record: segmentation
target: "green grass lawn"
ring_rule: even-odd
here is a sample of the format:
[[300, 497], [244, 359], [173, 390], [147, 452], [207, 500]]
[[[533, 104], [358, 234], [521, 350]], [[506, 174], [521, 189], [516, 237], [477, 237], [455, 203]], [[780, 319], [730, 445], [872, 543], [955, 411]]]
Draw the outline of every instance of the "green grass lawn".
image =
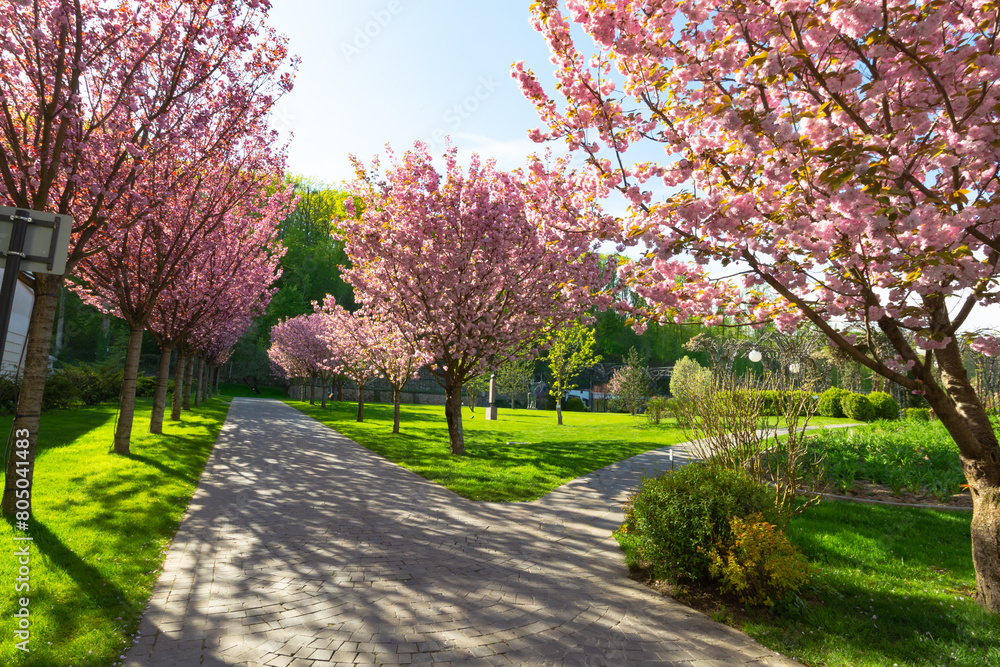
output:
[[[387, 404], [365, 404], [365, 422], [356, 423], [356, 403], [329, 402], [326, 411], [317, 405], [286, 399], [289, 404], [390, 460], [469, 499], [484, 501], [528, 501], [536, 499], [566, 482], [610, 464], [646, 451], [685, 441], [684, 432], [670, 419], [659, 425], [646, 424], [646, 417], [611, 413], [563, 412], [564, 426], [557, 426], [554, 411], [499, 409], [498, 421], [485, 421], [483, 408], [477, 408], [474, 419], [467, 408], [463, 409], [463, 426], [466, 444], [466, 456], [451, 456], [443, 406], [401, 405], [401, 434], [392, 435], [392, 406]], [[844, 419], [814, 419], [810, 425], [846, 423]]]
[[824, 502], [792, 520], [788, 535], [820, 570], [806, 596], [815, 598], [805, 616], [782, 618], [761, 616], [746, 623], [744, 630], [767, 646], [812, 665], [960, 665], [990, 667], [1000, 665], [1000, 618], [982, 611], [971, 598], [975, 586], [969, 532], [971, 512], [953, 512], [838, 502]]
[[466, 456], [451, 456], [443, 406], [401, 405], [401, 434], [392, 435], [392, 404], [365, 404], [365, 422], [356, 423], [356, 403], [328, 402], [327, 410], [302, 402], [288, 400], [289, 404], [390, 460], [469, 499], [484, 501], [523, 501], [536, 499], [567, 481], [633, 455], [683, 441], [683, 431], [670, 424], [651, 426], [626, 414], [564, 412], [564, 426], [557, 426], [555, 413], [546, 411], [500, 409], [497, 421], [486, 421], [484, 409], [478, 407], [472, 420], [468, 409], [463, 409]]
[[[33, 538], [30, 554], [30, 655], [15, 649], [13, 616], [16, 596], [14, 590], [17, 566], [12, 537], [19, 534], [8, 521], [0, 522], [0, 541], [8, 545], [0, 551], [0, 638], [0, 665], [15, 665], [83, 667], [114, 664], [130, 643], [161, 567], [166, 552], [228, 411], [228, 399], [213, 399], [185, 414], [181, 423], [166, 421], [162, 437], [147, 434], [151, 401], [139, 399], [129, 457], [110, 454], [117, 407], [111, 405], [45, 412], [42, 416], [33, 498], [33, 517], [28, 534]], [[8, 433], [10, 417], [0, 419], [0, 433]]]

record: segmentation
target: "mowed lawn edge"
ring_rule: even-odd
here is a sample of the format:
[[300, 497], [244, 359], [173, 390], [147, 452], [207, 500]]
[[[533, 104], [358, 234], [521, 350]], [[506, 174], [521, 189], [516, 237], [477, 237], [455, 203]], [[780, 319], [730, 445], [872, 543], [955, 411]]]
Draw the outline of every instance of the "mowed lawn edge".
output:
[[[95, 667], [119, 664], [138, 627], [169, 548], [228, 413], [230, 398], [214, 398], [184, 414], [181, 422], [165, 421], [163, 435], [147, 434], [151, 407], [150, 400], [138, 400], [130, 456], [113, 455], [111, 451], [117, 406], [108, 404], [70, 410], [52, 410], [42, 414], [32, 505], [33, 514], [28, 533], [16, 530], [11, 521], [0, 522], [0, 538], [7, 546], [0, 553], [0, 616], [0, 664], [11, 665]], [[31, 536], [29, 591], [18, 594], [14, 590], [18, 568], [14, 535]], [[30, 653], [15, 648], [15, 613], [20, 597], [29, 597]], [[0, 430], [10, 431], [10, 416], [0, 419]]]
[[[498, 502], [533, 501], [573, 479], [614, 463], [648, 451], [682, 443], [688, 439], [673, 419], [665, 419], [658, 425], [647, 423], [646, 417], [615, 413], [563, 412], [564, 426], [557, 426], [555, 411], [499, 409], [497, 421], [486, 421], [484, 410], [463, 408], [463, 426], [467, 453], [462, 456], [451, 455], [443, 406], [401, 404], [401, 433], [392, 435], [392, 404], [365, 403], [363, 423], [356, 422], [357, 403], [328, 401], [327, 408], [284, 397], [284, 402], [389, 460], [470, 500]], [[851, 422], [843, 419], [814, 418], [809, 424], [819, 426]]]
[[329, 401], [326, 407], [284, 398], [286, 403], [385, 458], [468, 499], [495, 502], [533, 501], [571, 480], [613, 463], [650, 450], [677, 444], [685, 440], [683, 431], [670, 421], [657, 425], [646, 424], [644, 415], [636, 418], [626, 414], [575, 412], [564, 412], [564, 426], [557, 426], [554, 411], [499, 409], [498, 421], [486, 421], [483, 408], [477, 408], [474, 414], [463, 408], [466, 455], [451, 455], [443, 406], [402, 404], [400, 434], [392, 434], [393, 405], [380, 403], [365, 403], [363, 422], [356, 422], [357, 403]]

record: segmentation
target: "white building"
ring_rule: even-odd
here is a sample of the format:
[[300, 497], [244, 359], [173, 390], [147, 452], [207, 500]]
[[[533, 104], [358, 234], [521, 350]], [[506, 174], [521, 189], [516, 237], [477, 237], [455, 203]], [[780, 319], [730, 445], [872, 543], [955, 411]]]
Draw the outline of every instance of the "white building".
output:
[[[33, 292], [29, 287], [19, 280], [17, 285], [7, 338], [0, 367], [0, 372], [13, 374], [19, 371], [23, 363], [24, 350], [34, 298]], [[0, 268], [0, 278], [1, 280], [5, 269]]]

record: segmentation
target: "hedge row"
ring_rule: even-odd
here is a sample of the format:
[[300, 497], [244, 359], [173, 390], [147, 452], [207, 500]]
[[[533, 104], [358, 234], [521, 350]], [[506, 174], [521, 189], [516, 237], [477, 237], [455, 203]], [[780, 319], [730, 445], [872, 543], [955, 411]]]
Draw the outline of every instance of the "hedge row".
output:
[[828, 417], [845, 417], [856, 420], [868, 422], [878, 420], [895, 420], [900, 418], [900, 406], [890, 395], [884, 392], [873, 392], [867, 395], [853, 393], [840, 388], [832, 387], [824, 392], [820, 397], [817, 410], [820, 415]]

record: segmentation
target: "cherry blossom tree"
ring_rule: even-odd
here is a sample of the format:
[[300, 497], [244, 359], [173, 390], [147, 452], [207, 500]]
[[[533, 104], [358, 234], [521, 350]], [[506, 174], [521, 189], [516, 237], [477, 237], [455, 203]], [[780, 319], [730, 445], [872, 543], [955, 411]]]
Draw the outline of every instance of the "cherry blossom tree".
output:
[[[525, 172], [504, 173], [474, 156], [467, 171], [458, 166], [455, 148], [445, 154], [445, 174], [438, 173], [424, 144], [418, 143], [379, 180], [377, 162], [370, 172], [354, 157], [357, 179], [348, 190], [365, 205], [360, 216], [339, 221], [352, 267], [344, 272], [359, 301], [398, 325], [404, 340], [415, 349], [424, 349], [435, 359], [429, 368], [446, 392], [446, 411], [452, 454], [465, 453], [461, 417], [462, 384], [503, 360], [505, 353], [524, 341], [576, 317], [590, 294], [590, 285], [602, 284], [597, 256], [588, 237], [574, 232], [581, 218], [592, 215], [592, 202], [575, 197], [561, 171], [562, 162], [549, 169], [536, 157]], [[348, 200], [350, 215], [355, 201]]]
[[[114, 438], [114, 452], [122, 454], [129, 453], [142, 334], [159, 298], [182, 274], [187, 273], [200, 254], [218, 252], [218, 245], [230, 243], [232, 232], [239, 226], [257, 223], [249, 217], [259, 215], [256, 206], [272, 217], [287, 203], [287, 191], [274, 191], [273, 185], [282, 181], [283, 154], [272, 151], [269, 144], [275, 138], [260, 118], [257, 125], [244, 122], [243, 131], [250, 134], [224, 154], [208, 160], [196, 160], [200, 167], [182, 187], [172, 180], [192, 161], [186, 159], [188, 150], [180, 155], [168, 154], [160, 159], [157, 169], [146, 171], [136, 187], [149, 189], [149, 199], [162, 202], [134, 224], [122, 229], [108, 226], [94, 237], [113, 236], [102, 244], [103, 249], [82, 259], [77, 266], [74, 284], [85, 301], [124, 319], [131, 328], [126, 354], [121, 403]], [[199, 403], [204, 364], [200, 364], [194, 402]], [[131, 201], [118, 208], [126, 218], [130, 214]], [[163, 195], [155, 191], [170, 186], [170, 194]]]
[[[156, 164], [158, 156], [182, 138], [190, 142], [210, 128], [211, 119], [231, 108], [240, 110], [244, 96], [256, 96], [260, 104], [270, 104], [267, 98], [291, 87], [291, 73], [280, 74], [271, 90], [264, 90], [287, 55], [284, 41], [263, 24], [271, 4], [266, 0], [188, 2], [184, 0], [155, 0], [139, 3], [107, 3], [96, 0], [38, 0], [0, 13], [0, 188], [0, 200], [6, 205], [65, 214], [73, 218], [73, 240], [66, 272], [94, 249], [89, 242], [109, 222], [111, 214], [124, 200], [132, 200], [136, 216], [146, 201], [133, 187], [142, 172]], [[37, 274], [32, 277], [35, 300], [30, 320], [23, 380], [13, 428], [29, 433], [27, 480], [31, 482], [52, 327], [63, 276]], [[7, 514], [15, 512], [14, 457], [10, 457], [1, 509]]]
[[263, 312], [274, 293], [272, 285], [280, 274], [279, 262], [284, 250], [277, 238], [277, 226], [293, 203], [290, 188], [268, 196], [264, 202], [246, 210], [245, 215], [230, 215], [219, 237], [227, 239], [226, 243], [202, 244], [202, 251], [188, 263], [186, 272], [174, 280], [170, 288], [163, 291], [157, 300], [146, 326], [162, 349], [149, 431], [160, 433], [165, 410], [170, 356], [174, 347], [179, 348], [171, 420], [181, 419], [181, 397], [184, 393], [183, 362], [200, 347], [215, 341], [229, 342], [222, 347], [231, 347], [249, 327], [253, 318]]
[[385, 316], [363, 309], [359, 314], [362, 324], [355, 329], [358, 345], [367, 351], [370, 364], [392, 388], [394, 410], [393, 433], [398, 435], [400, 427], [400, 395], [408, 380], [417, 378], [419, 369], [432, 361], [431, 356], [406, 339], [397, 323]]
[[[535, 140], [561, 139], [585, 154], [591, 169], [577, 186], [599, 197], [616, 190], [629, 201], [629, 213], [616, 228], [594, 228], [625, 243], [645, 242], [647, 256], [620, 269], [620, 276], [652, 306], [647, 314], [660, 321], [698, 316], [713, 324], [726, 317], [757, 325], [769, 320], [785, 331], [807, 319], [850, 357], [872, 371], [926, 397], [957, 444], [973, 499], [972, 542], [979, 605], [1000, 614], [1000, 448], [984, 406], [961, 363], [960, 332], [975, 308], [999, 302], [1000, 237], [997, 122], [1000, 118], [1000, 23], [994, 3], [949, 0], [921, 3], [799, 0], [722, 2], [625, 0], [612, 4], [581, 0], [539, 0], [532, 4], [533, 23], [551, 47], [562, 103], [557, 104], [522, 62], [512, 72], [538, 111], [544, 126], [531, 132]], [[989, 354], [1000, 354], [1000, 338], [974, 335], [971, 345]], [[875, 332], [882, 332], [894, 348], [890, 356], [873, 353]], [[593, 42], [592, 56], [578, 49], [571, 23]], [[652, 163], [644, 146], [654, 146], [668, 157]], [[634, 147], [643, 153], [636, 161], [625, 156]], [[852, 325], [864, 332], [860, 337], [844, 333]], [[710, 261], [725, 270], [709, 273]]]
[[363, 422], [364, 408], [364, 390], [368, 383], [376, 377], [378, 371], [375, 365], [373, 345], [376, 339], [373, 327], [373, 321], [359, 312], [351, 313], [336, 303], [334, 297], [328, 296], [322, 305], [317, 305], [317, 313], [323, 317], [326, 325], [319, 337], [327, 345], [331, 354], [325, 365], [330, 372], [344, 375], [356, 383], [358, 393], [357, 422]]

